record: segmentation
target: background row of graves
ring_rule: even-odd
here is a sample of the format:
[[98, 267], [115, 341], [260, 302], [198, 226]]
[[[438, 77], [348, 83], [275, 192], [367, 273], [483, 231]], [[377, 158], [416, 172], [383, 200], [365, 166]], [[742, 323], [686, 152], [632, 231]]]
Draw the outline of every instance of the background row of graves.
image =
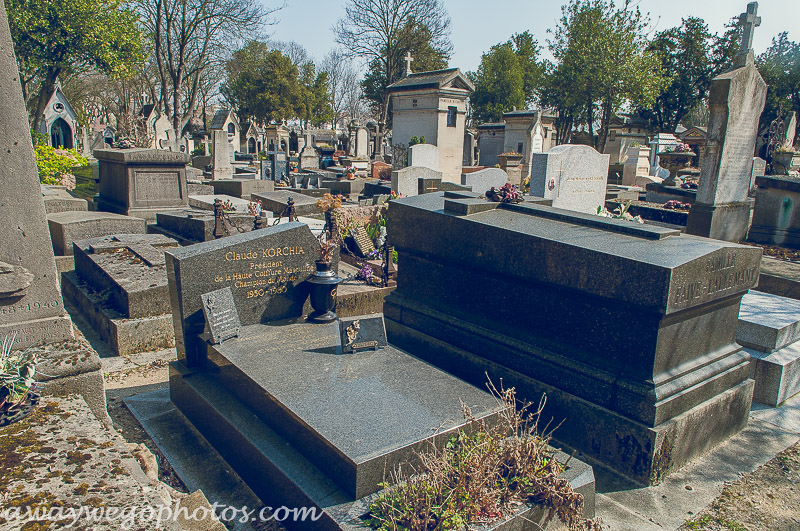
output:
[[[791, 301], [748, 291], [758, 283], [760, 249], [735, 243], [745, 238], [750, 221], [755, 131], [764, 89], [746, 49], [738, 69], [719, 81], [720, 114], [737, 116], [730, 127], [713, 127], [715, 152], [706, 151], [696, 194], [702, 209], [689, 211], [686, 233], [669, 221], [640, 224], [596, 216], [611, 194], [652, 192], [608, 185], [609, 157], [582, 145], [559, 146], [532, 157], [529, 195], [524, 202], [489, 202], [486, 191], [522, 182], [523, 162], [512, 160], [503, 168], [469, 168], [454, 177], [441, 170], [451, 161], [437, 145], [419, 144], [407, 148], [408, 166], [388, 171], [377, 163], [351, 180], [323, 166], [319, 154], [310, 152], [286, 187], [253, 171], [216, 175], [226, 158], [212, 164], [212, 179], [188, 179], [188, 156], [179, 152], [129, 149], [98, 150], [97, 197], [87, 202], [59, 188], [40, 189], [33, 179], [32, 156], [7, 138], [9, 176], [3, 214], [12, 233], [3, 255], [2, 330], [22, 330], [20, 345], [71, 340], [71, 327], [62, 302], [62, 292], [120, 354], [175, 344], [179, 359], [172, 366], [171, 390], [174, 402], [261, 497], [267, 500], [276, 490], [324, 508], [330, 526], [356, 526], [384, 468], [399, 463], [428, 427], [459, 428], [457, 398], [468, 402], [477, 416], [497, 415], [496, 404], [481, 390], [486, 372], [518, 386], [530, 399], [547, 392], [552, 416], [569, 420], [558, 432], [559, 441], [643, 484], [654, 483], [744, 428], [753, 398], [775, 406], [797, 392], [797, 306]], [[398, 255], [397, 287], [380, 285], [351, 315], [385, 312], [388, 343], [379, 351], [343, 357], [338, 327], [284, 319], [308, 315], [306, 281], [313, 275], [318, 235], [331, 226], [316, 204], [325, 193], [347, 195], [340, 208], [373, 212], [389, 201], [386, 227]], [[228, 288], [239, 320], [239, 334], [219, 343], [208, 339], [201, 296]], [[573, 462], [569, 478], [584, 495], [590, 517], [594, 478], [583, 462]], [[355, 241], [364, 256], [375, 241]], [[459, 82], [457, 72], [440, 83]], [[50, 246], [63, 258], [51, 261]], [[63, 270], [60, 290], [55, 263]]]

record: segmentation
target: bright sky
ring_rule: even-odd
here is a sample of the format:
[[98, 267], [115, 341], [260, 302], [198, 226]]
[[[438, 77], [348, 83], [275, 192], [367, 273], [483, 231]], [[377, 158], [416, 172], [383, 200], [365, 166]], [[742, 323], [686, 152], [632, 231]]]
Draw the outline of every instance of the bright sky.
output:
[[[508, 40], [513, 34], [529, 30], [542, 46], [546, 46], [547, 29], [555, 27], [561, 14], [560, 6], [568, 0], [442, 0], [452, 20], [451, 40], [454, 46], [454, 53], [449, 66], [458, 67], [465, 71], [477, 69], [482, 54], [495, 44]], [[293, 40], [304, 46], [311, 56], [318, 60], [336, 45], [331, 29], [344, 14], [345, 0], [286, 0], [286, 6], [276, 14], [280, 22], [270, 28], [273, 39], [285, 41]], [[650, 15], [651, 27], [658, 31], [679, 25], [682, 17], [693, 16], [703, 18], [712, 32], [721, 33], [727, 21], [745, 11], [748, 3], [744, 0], [639, 0], [639, 8]], [[789, 39], [796, 42], [800, 41], [800, 0], [761, 0], [757, 14], [762, 17], [762, 24], [755, 32], [753, 47], [757, 55], [766, 50], [773, 38], [783, 31], [788, 31]], [[281, 0], [260, 0], [267, 5], [275, 5]]]

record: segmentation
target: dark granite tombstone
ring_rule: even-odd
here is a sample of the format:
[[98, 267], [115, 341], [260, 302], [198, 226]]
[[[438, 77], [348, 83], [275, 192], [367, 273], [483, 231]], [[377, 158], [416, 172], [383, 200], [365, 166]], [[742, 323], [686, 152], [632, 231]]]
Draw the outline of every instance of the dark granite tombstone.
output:
[[162, 150], [134, 148], [136, 149], [117, 149], [95, 150], [94, 155], [99, 161], [99, 172], [98, 194], [95, 200], [99, 210], [144, 218], [149, 221], [155, 220], [157, 212], [180, 209], [188, 207], [188, 199], [186, 175], [187, 154]]
[[[171, 251], [168, 255], [169, 275], [179, 359], [170, 366], [171, 399], [267, 506], [315, 507], [321, 517], [314, 522], [313, 529], [350, 530], [363, 529], [369, 496], [380, 488], [379, 484], [400, 462], [414, 461], [416, 453], [432, 444], [441, 445], [464, 424], [461, 403], [468, 405], [475, 417], [493, 423], [502, 408], [490, 395], [387, 344], [371, 331], [365, 341], [376, 341], [384, 347], [344, 356], [338, 323], [316, 324], [299, 319], [309, 292], [302, 286], [313, 271], [318, 245], [306, 225], [291, 223]], [[238, 336], [215, 346], [201, 336], [205, 321], [201, 308], [201, 295], [222, 287], [230, 288], [243, 325]], [[587, 465], [573, 461], [566, 476], [587, 501], [587, 516], [593, 516], [593, 474]], [[372, 316], [364, 316], [366, 332], [374, 326]]]
[[748, 236], [749, 241], [771, 245], [778, 245], [791, 248], [800, 248], [800, 180], [785, 176], [759, 176], [755, 178], [756, 187], [755, 194], [755, 203], [752, 221]]
[[204, 331], [205, 321], [202, 311], [201, 295], [225, 287], [232, 287], [235, 303], [243, 326], [302, 316], [309, 288], [304, 281], [315, 271], [314, 261], [318, 258], [319, 244], [305, 224], [293, 222], [172, 250], [167, 253], [167, 268], [178, 357], [191, 367], [200, 364], [205, 356], [204, 345], [197, 337]]
[[749, 374], [749, 357], [734, 340], [741, 296], [757, 282], [761, 249], [685, 235], [675, 230], [576, 213], [530, 203], [514, 205], [490, 203], [472, 194], [445, 192], [392, 201], [387, 222], [400, 264], [397, 289], [386, 298], [384, 309], [390, 342], [474, 384], [482, 384], [486, 372], [535, 402], [547, 392], [546, 417], [564, 421], [554, 437], [640, 482], [652, 483], [741, 430], [747, 423], [753, 389]]

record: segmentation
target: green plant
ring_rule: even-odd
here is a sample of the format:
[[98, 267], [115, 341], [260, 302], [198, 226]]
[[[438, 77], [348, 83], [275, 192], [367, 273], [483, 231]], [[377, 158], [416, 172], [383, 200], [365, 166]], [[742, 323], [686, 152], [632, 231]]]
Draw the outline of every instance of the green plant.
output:
[[74, 189], [75, 179], [71, 172], [76, 167], [84, 166], [88, 164], [88, 160], [73, 149], [57, 149], [44, 144], [38, 144], [35, 149], [36, 162], [40, 180], [43, 184], [64, 185], [70, 187], [70, 182]]
[[791, 146], [782, 146], [775, 149], [774, 153], [779, 154], [785, 154], [790, 153], [792, 154], [796, 152], [795, 148]]
[[608, 211], [603, 205], [597, 207], [597, 215], [614, 219], [621, 219], [629, 221], [634, 221], [644, 225], [644, 220], [639, 216], [634, 216], [628, 212], [631, 205], [630, 203], [626, 203], [616, 208], [613, 212]]
[[386, 482], [382, 483], [383, 490], [371, 504], [368, 524], [381, 531], [409, 530], [414, 531], [461, 529], [474, 522], [484, 522], [498, 518], [516, 509], [520, 502], [539, 504], [551, 510], [571, 529], [600, 530], [598, 521], [582, 519], [583, 495], [574, 492], [568, 480], [559, 477], [565, 467], [555, 459], [554, 450], [549, 446], [550, 434], [538, 434], [538, 421], [545, 403], [544, 396], [533, 414], [526, 413], [530, 404], [519, 404], [514, 389], [496, 389], [490, 380], [488, 387], [504, 406], [497, 422], [490, 425], [474, 417], [466, 405], [462, 405], [467, 426], [449, 439], [444, 448], [433, 447], [430, 451], [418, 455], [420, 466], [410, 466], [412, 473], [405, 472], [400, 467], [394, 472], [391, 486]]
[[425, 144], [426, 142], [425, 136], [419, 136], [421, 137], [414, 136], [413, 135], [409, 141], [408, 146], [409, 147], [419, 144]]
[[17, 403], [24, 399], [35, 382], [33, 377], [35, 373], [35, 356], [29, 349], [19, 353], [13, 353], [13, 346], [16, 336], [16, 332], [4, 335], [0, 352], [0, 405]]
[[191, 157], [204, 156], [205, 156], [205, 147], [203, 144], [199, 144], [193, 149], [191, 153]]
[[32, 143], [34, 147], [41, 145], [47, 145], [47, 135], [36, 131], [31, 129], [31, 135]]

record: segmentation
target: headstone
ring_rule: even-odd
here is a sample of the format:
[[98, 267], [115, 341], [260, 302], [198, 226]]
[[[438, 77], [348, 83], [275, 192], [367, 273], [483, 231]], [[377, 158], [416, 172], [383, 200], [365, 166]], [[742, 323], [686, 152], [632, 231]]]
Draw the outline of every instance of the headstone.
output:
[[507, 204], [486, 202], [473, 194], [446, 192], [395, 200], [387, 211], [391, 240], [399, 256], [398, 287], [385, 298], [384, 311], [389, 342], [478, 386], [490, 378], [518, 391], [520, 398], [538, 401], [544, 392], [548, 400], [542, 417], [559, 425], [557, 439], [639, 482], [652, 484], [739, 432], [747, 425], [751, 402], [750, 358], [735, 341], [740, 299], [758, 280], [761, 249], [684, 235], [677, 230], [570, 212], [534, 203]]
[[627, 186], [637, 186], [637, 178], [649, 176], [650, 167], [649, 162], [650, 149], [646, 147], [630, 147], [627, 151], [627, 157], [623, 167], [623, 172], [622, 185]]
[[783, 148], [789, 149], [793, 148], [796, 134], [797, 126], [797, 117], [795, 111], [790, 111], [787, 115], [784, 121], [786, 125], [786, 129], [785, 136], [781, 144]]
[[211, 336], [212, 344], [219, 344], [226, 340], [239, 336], [241, 324], [233, 297], [232, 288], [228, 287], [208, 293], [202, 295], [203, 311]]
[[749, 196], [754, 197], [756, 190], [756, 186], [755, 181], [756, 177], [763, 176], [766, 174], [766, 161], [759, 157], [753, 157], [752, 167], [751, 172], [751, 177], [749, 191]]
[[98, 194], [95, 201], [99, 210], [143, 218], [148, 221], [153, 221], [157, 212], [186, 208], [188, 204], [188, 199], [186, 175], [187, 154], [154, 149], [117, 149], [97, 150], [93, 153], [99, 161], [99, 173]]
[[244, 199], [237, 197], [220, 194], [213, 194], [211, 195], [193, 195], [189, 196], [189, 206], [196, 209], [213, 211], [215, 200], [220, 199], [225, 205], [225, 211], [235, 211], [241, 214], [249, 213], [250, 199]]
[[464, 142], [463, 151], [462, 166], [472, 166], [475, 162], [474, 158], [475, 146], [475, 137], [473, 133], [467, 131], [464, 135]]
[[404, 144], [392, 144], [392, 170], [399, 170], [405, 168], [409, 166], [408, 161], [408, 147]]
[[369, 132], [365, 127], [360, 127], [356, 129], [355, 136], [355, 147], [354, 156], [357, 158], [367, 158], [369, 155], [368, 149], [369, 137]]
[[580, 145], [560, 145], [544, 153], [534, 154], [530, 186], [530, 195], [553, 200], [553, 207], [587, 213], [595, 214], [598, 207], [604, 205], [610, 155], [599, 153], [590, 146]]
[[231, 163], [232, 158], [230, 150], [232, 146], [229, 142], [227, 132], [223, 130], [212, 130], [213, 150], [213, 180], [231, 179], [233, 176], [233, 169]]
[[205, 357], [205, 349], [199, 336], [204, 330], [205, 322], [200, 295], [228, 287], [232, 289], [233, 298], [242, 326], [301, 316], [309, 291], [306, 281], [316, 270], [314, 263], [318, 256], [319, 243], [305, 224], [294, 222], [171, 250], [167, 254], [167, 274], [172, 305], [178, 358], [191, 367], [199, 365]]
[[409, 147], [409, 166], [416, 167], [422, 167], [429, 168], [436, 171], [439, 171], [439, 150], [437, 146], [429, 144], [417, 144]]
[[690, 234], [731, 241], [742, 241], [746, 237], [750, 220], [751, 203], [748, 199], [752, 172], [752, 161], [760, 117], [765, 103], [767, 88], [756, 67], [747, 41], [752, 39], [752, 31], [761, 19], [756, 17], [757, 3], [752, 1], [740, 19], [744, 23], [742, 48], [734, 63], [736, 67], [716, 77], [712, 82], [709, 95], [710, 114], [706, 146], [696, 200], [689, 215], [686, 231]]
[[442, 173], [429, 168], [411, 167], [406, 167], [392, 172], [391, 190], [399, 194], [403, 197], [413, 196], [418, 194], [418, 180], [421, 178], [434, 179], [442, 180]]
[[[213, 210], [202, 210], [190, 209], [190, 210], [166, 212], [157, 214], [157, 223], [148, 227], [149, 232], [162, 234], [176, 240], [183, 246], [215, 239], [214, 233], [215, 221]], [[252, 230], [254, 216], [248, 212], [242, 213], [235, 212], [227, 214], [223, 219], [225, 223], [229, 225], [228, 229], [229, 233], [247, 232]], [[265, 219], [265, 224], [270, 220]]]
[[73, 338], [72, 324], [64, 308], [46, 220], [44, 203], [33, 148], [31, 144], [28, 117], [20, 86], [18, 66], [13, 55], [13, 46], [7, 23], [5, 8], [0, 4], [0, 41], [3, 51], [0, 58], [0, 151], [3, 155], [0, 170], [0, 223], [4, 229], [0, 249], [0, 336], [16, 332], [14, 348], [24, 348], [41, 341], [54, 342]]
[[384, 319], [382, 314], [372, 314], [368, 315], [340, 318], [339, 325], [343, 353], [351, 353], [363, 350], [375, 350], [387, 346], [387, 340]]
[[353, 238], [357, 253], [362, 257], [367, 257], [376, 251], [375, 245], [362, 224], [355, 231]]
[[481, 194], [485, 193], [493, 187], [500, 188], [508, 182], [508, 174], [500, 168], [487, 168], [479, 171], [461, 175], [461, 184], [476, 193]]

